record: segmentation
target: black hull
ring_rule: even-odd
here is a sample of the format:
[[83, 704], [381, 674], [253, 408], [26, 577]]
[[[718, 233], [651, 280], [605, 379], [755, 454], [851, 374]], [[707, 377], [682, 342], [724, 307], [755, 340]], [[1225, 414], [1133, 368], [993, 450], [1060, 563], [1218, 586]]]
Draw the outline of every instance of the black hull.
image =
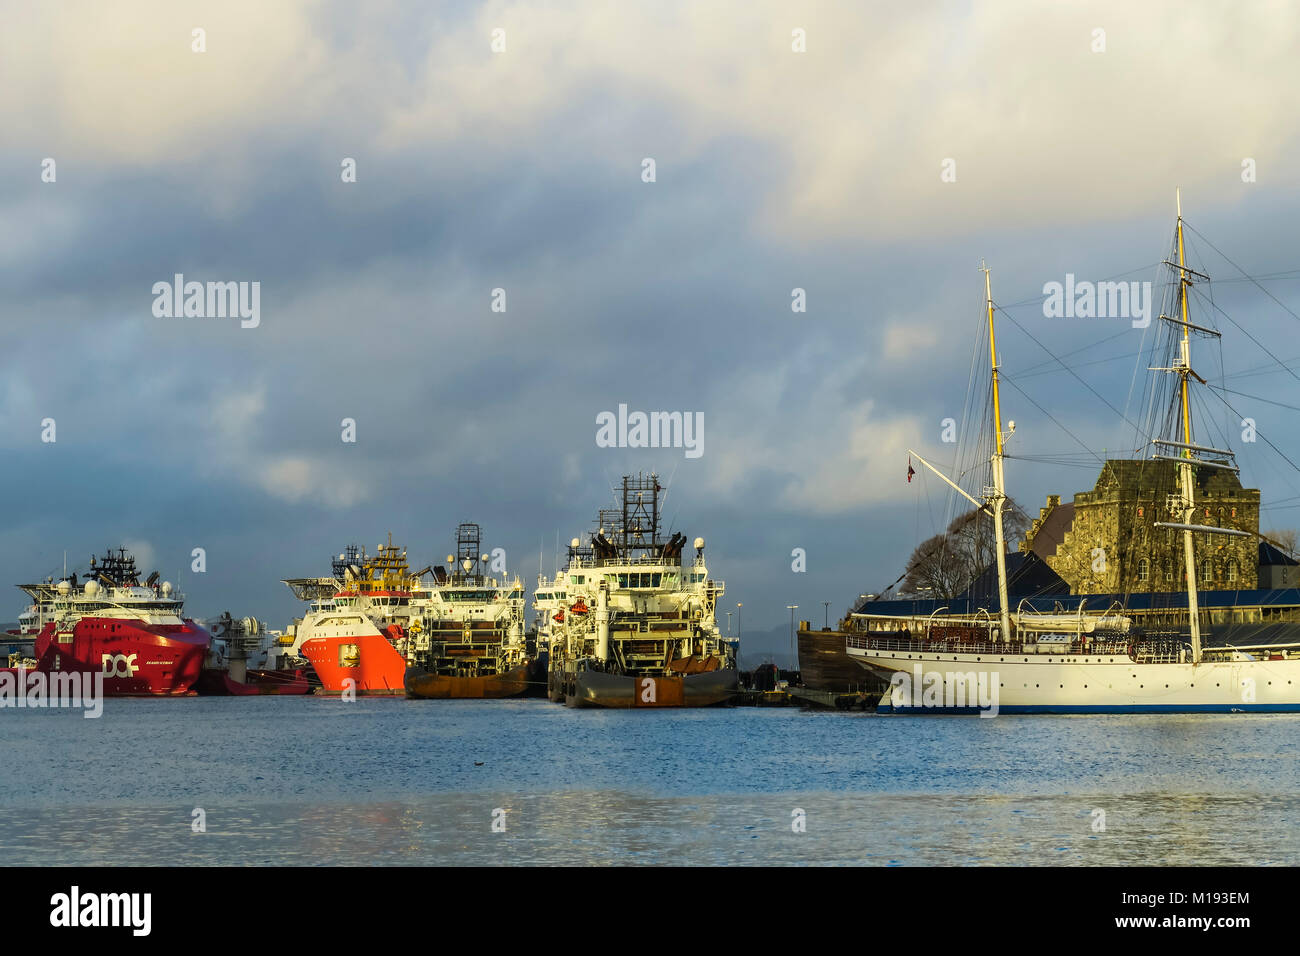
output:
[[883, 692], [888, 686], [888, 682], [869, 671], [847, 655], [845, 647], [845, 633], [832, 631], [809, 631], [799, 630], [798, 635], [799, 668], [803, 686], [812, 689], [836, 693]]

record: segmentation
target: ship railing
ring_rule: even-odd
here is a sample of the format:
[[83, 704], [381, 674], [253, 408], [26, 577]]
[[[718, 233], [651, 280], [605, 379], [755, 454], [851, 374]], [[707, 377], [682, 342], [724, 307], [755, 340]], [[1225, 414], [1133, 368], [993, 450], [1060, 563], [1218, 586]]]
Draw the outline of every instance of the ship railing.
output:
[[1145, 662], [1163, 662], [1166, 657], [1176, 661], [1180, 655], [1176, 649], [1136, 647], [1132, 644], [1122, 640], [1088, 638], [1084, 640], [1075, 639], [1058, 645], [1054, 642], [1028, 643], [1021, 641], [997, 641], [975, 636], [947, 635], [933, 637], [874, 634], [868, 633], [846, 635], [846, 649], [941, 654], [1038, 655], [1081, 656], [1127, 656]]
[[1022, 653], [1023, 645], [1018, 641], [1002, 642], [976, 638], [948, 637], [930, 638], [875, 635], [865, 633], [846, 635], [846, 648], [869, 650], [900, 651], [926, 653]]

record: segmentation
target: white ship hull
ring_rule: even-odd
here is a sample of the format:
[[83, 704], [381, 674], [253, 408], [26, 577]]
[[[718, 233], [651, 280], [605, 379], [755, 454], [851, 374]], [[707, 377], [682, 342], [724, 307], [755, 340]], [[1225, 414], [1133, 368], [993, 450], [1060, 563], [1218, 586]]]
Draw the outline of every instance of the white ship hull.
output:
[[1300, 712], [1300, 659], [1203, 661], [1199, 663], [1135, 663], [1125, 655], [1068, 658], [1037, 654], [939, 653], [850, 648], [847, 653], [861, 665], [897, 685], [882, 697], [878, 712], [972, 714], [981, 711], [976, 693], [982, 685], [988, 699], [995, 687], [997, 713], [1084, 714], [1091, 713]]

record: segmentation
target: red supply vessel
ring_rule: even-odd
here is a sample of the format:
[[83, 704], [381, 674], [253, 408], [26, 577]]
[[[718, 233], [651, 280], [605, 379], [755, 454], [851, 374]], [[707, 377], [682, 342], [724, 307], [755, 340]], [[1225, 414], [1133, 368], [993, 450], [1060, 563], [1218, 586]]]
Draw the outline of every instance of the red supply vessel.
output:
[[183, 596], [155, 572], [142, 582], [132, 556], [124, 549], [109, 552], [98, 562], [92, 557], [89, 570], [80, 582], [76, 573], [62, 580], [18, 586], [32, 598], [37, 628], [33, 651], [37, 670], [47, 673], [103, 673], [105, 696], [176, 696], [192, 694], [209, 645], [209, 632], [183, 616]]

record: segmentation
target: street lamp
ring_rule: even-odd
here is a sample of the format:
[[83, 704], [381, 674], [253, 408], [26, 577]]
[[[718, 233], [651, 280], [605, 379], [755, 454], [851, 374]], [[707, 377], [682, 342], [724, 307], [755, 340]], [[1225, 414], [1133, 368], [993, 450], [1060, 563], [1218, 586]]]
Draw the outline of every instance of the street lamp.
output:
[[787, 608], [791, 610], [790, 642], [792, 657], [794, 665], [791, 669], [798, 670], [797, 661], [797, 655], [795, 651], [794, 634], [794, 611], [798, 609], [799, 605], [788, 605]]
[[828, 629], [828, 616], [829, 604], [832, 602], [826, 601], [823, 602], [824, 608], [824, 627]]
[[743, 603], [737, 603], [737, 639], [741, 638], [743, 630], [743, 621], [741, 615], [741, 608], [743, 608]]

